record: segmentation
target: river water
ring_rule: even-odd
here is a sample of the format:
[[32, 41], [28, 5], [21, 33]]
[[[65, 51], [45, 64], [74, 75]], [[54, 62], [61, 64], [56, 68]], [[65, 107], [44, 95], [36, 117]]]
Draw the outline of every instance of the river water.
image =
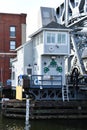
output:
[[[53, 120], [32, 120], [28, 121], [30, 122], [30, 128], [26, 130], [87, 130], [87, 119], [75, 120], [77, 119], [73, 120], [71, 120], [67, 119], [69, 120], [64, 119], [60, 120], [57, 119]], [[25, 128], [25, 120], [19, 119], [12, 119], [4, 117], [0, 114], [0, 130], [24, 130]]]

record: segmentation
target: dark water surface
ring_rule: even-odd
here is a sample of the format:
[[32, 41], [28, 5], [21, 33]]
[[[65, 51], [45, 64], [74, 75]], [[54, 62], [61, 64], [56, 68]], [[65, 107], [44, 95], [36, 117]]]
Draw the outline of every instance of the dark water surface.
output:
[[[76, 120], [65, 120], [67, 119], [61, 120], [56, 119], [54, 120], [34, 120], [30, 121], [31, 128], [30, 126], [29, 130], [87, 130], [87, 119], [83, 119], [79, 120], [75, 119]], [[17, 119], [13, 119], [2, 117], [0, 114], [0, 130], [24, 130], [25, 126], [25, 120]]]

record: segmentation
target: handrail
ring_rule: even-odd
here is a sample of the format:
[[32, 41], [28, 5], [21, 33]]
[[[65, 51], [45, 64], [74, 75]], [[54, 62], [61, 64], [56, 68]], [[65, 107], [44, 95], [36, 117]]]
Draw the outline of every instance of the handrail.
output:
[[47, 75], [49, 76], [44, 75], [46, 76], [42, 75], [32, 75], [30, 81], [30, 88], [32, 88], [36, 87], [37, 88], [41, 86], [44, 88], [51, 88], [49, 87], [54, 88], [62, 87], [62, 76], [60, 75], [49, 75], [51, 76]]

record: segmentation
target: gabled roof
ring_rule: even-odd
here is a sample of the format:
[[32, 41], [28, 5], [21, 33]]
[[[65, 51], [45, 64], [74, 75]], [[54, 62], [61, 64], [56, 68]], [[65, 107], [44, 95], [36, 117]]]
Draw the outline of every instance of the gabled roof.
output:
[[62, 29], [69, 29], [63, 25], [60, 24], [56, 22], [53, 21], [51, 22], [42, 28], [49, 28]]
[[71, 29], [67, 27], [65, 27], [65, 26], [53, 21], [51, 22], [45, 26], [41, 28], [29, 36], [31, 39], [33, 37], [44, 30], [48, 30], [51, 31], [49, 30], [53, 31], [51, 30], [55, 31], [53, 30], [58, 31], [58, 30], [61, 31], [70, 31]]

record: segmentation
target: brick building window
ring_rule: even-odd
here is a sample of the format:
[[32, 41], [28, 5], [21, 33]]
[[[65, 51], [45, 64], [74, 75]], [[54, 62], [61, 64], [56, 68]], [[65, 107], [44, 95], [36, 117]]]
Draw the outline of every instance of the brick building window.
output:
[[16, 48], [16, 42], [14, 41], [10, 41], [10, 50], [15, 50]]
[[14, 26], [10, 26], [10, 37], [16, 37], [16, 27]]

